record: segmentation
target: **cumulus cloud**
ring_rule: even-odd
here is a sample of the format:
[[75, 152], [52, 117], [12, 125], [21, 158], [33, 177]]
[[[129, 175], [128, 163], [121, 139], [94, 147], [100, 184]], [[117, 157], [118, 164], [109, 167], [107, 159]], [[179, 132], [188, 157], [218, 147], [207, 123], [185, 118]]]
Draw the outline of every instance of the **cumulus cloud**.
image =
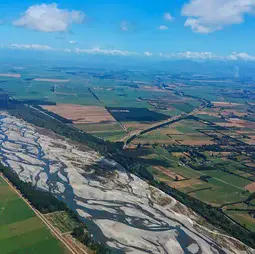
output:
[[11, 49], [14, 49], [27, 50], [31, 50], [44, 51], [53, 50], [53, 48], [47, 45], [35, 44], [10, 44], [5, 46], [3, 46]]
[[159, 30], [168, 30], [168, 27], [164, 25], [160, 25], [162, 26], [159, 26]]
[[75, 10], [70, 11], [63, 9], [58, 8], [57, 4], [53, 3], [54, 4], [43, 4], [33, 5], [29, 7], [21, 18], [13, 22], [13, 25], [21, 27], [25, 27], [27, 28], [44, 32], [55, 32], [66, 31], [72, 23], [81, 23], [86, 15], [82, 12], [78, 11], [73, 11]]
[[164, 19], [167, 21], [172, 21], [173, 19], [173, 17], [169, 12], [165, 12], [167, 13], [164, 13]]
[[148, 52], [144, 52], [144, 55], [149, 57], [153, 55], [152, 53]]
[[83, 49], [77, 48], [73, 51], [77, 53], [94, 54], [111, 55], [127, 56], [134, 55], [139, 55], [136, 52], [124, 51], [117, 49], [102, 49], [98, 47], [90, 49]]
[[190, 0], [190, 2], [184, 5], [182, 9], [182, 15], [187, 17], [185, 24], [185, 26], [190, 27], [194, 32], [201, 33], [210, 33], [215, 31], [220, 30], [227, 26], [234, 24], [239, 24], [244, 22], [244, 18], [245, 14], [254, 14], [255, 8], [255, 0]]

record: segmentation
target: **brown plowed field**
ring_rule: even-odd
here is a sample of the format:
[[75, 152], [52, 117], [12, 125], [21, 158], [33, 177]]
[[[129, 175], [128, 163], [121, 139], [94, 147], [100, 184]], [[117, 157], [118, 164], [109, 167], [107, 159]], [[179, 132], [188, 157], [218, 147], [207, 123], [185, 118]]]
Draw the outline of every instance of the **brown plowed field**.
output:
[[112, 122], [116, 122], [116, 121], [113, 117], [104, 107], [92, 106], [86, 106], [71, 104], [57, 104], [59, 105], [49, 106], [41, 106], [45, 109], [61, 116], [67, 119], [72, 120], [74, 124], [85, 124], [91, 123]]
[[178, 177], [178, 180], [183, 180], [186, 179], [182, 176], [172, 171], [171, 172], [171, 168], [167, 168], [160, 166], [155, 166], [154, 168], [158, 170], [171, 178], [174, 179], [177, 177]]
[[191, 186], [198, 185], [202, 183], [199, 179], [189, 179], [191, 180], [179, 181], [171, 183], [171, 187], [178, 188], [176, 189], [180, 188], [183, 188]]
[[254, 182], [250, 184], [245, 187], [245, 189], [249, 190], [251, 192], [255, 192], [255, 182]]
[[149, 125], [147, 124], [145, 124], [137, 122], [136, 123], [132, 123], [124, 122], [126, 123], [122, 123], [126, 128], [141, 129], [145, 128]]
[[214, 123], [220, 126], [227, 127], [247, 128], [255, 128], [255, 123], [253, 122], [248, 121], [236, 118], [229, 118], [227, 123], [221, 122]]
[[215, 105], [213, 106], [220, 107], [231, 107], [240, 106], [243, 104], [236, 103], [226, 102], [216, 101], [211, 102]]

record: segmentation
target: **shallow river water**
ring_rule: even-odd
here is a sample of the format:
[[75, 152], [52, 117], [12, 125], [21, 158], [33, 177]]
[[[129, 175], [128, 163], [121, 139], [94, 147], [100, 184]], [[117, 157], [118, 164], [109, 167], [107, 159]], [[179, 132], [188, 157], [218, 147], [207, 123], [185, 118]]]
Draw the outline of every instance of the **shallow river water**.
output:
[[[0, 116], [0, 152], [1, 162], [15, 171], [23, 181], [28, 181], [44, 191], [49, 191], [65, 202], [71, 208], [79, 213], [96, 239], [112, 248], [112, 253], [232, 253], [236, 242], [222, 236], [223, 248], [207, 234], [202, 234], [197, 231], [195, 220], [199, 217], [172, 198], [157, 190], [135, 176], [128, 173], [120, 166], [114, 162], [106, 160], [92, 150], [79, 150], [74, 144], [59, 137], [51, 137], [37, 132], [36, 128], [3, 112]], [[162, 205], [162, 199], [166, 204]], [[236, 249], [237, 253], [243, 253]]]

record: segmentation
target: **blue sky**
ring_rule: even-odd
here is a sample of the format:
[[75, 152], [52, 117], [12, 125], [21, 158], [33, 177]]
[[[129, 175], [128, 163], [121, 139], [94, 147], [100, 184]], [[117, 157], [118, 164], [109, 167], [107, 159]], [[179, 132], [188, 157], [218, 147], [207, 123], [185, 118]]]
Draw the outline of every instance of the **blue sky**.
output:
[[156, 57], [205, 58], [221, 58], [251, 60], [255, 60], [255, 38], [254, 34], [255, 22], [255, 0], [247, 0], [153, 0], [63, 0], [59, 2], [46, 1], [0, 0], [0, 44], [2, 48], [8, 48], [24, 50], [48, 50], [63, 51], [63, 53], [96, 54], [107, 54], [136, 55], [150, 57]]

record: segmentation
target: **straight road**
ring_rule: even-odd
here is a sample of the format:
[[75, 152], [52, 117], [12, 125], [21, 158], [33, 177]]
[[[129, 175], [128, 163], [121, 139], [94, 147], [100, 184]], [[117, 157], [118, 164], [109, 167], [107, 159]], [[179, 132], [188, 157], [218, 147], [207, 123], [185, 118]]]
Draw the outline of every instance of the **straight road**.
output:
[[124, 144], [123, 148], [125, 149], [130, 142], [143, 134], [151, 132], [151, 131], [164, 126], [167, 125], [171, 124], [177, 121], [179, 121], [189, 116], [191, 116], [197, 114], [197, 112], [207, 107], [207, 103], [203, 103], [203, 104], [189, 113], [183, 113], [177, 116], [166, 119], [166, 120], [155, 123], [152, 124], [147, 126], [146, 128], [137, 130], [131, 132], [121, 139], [118, 141], [123, 142], [124, 142]]

